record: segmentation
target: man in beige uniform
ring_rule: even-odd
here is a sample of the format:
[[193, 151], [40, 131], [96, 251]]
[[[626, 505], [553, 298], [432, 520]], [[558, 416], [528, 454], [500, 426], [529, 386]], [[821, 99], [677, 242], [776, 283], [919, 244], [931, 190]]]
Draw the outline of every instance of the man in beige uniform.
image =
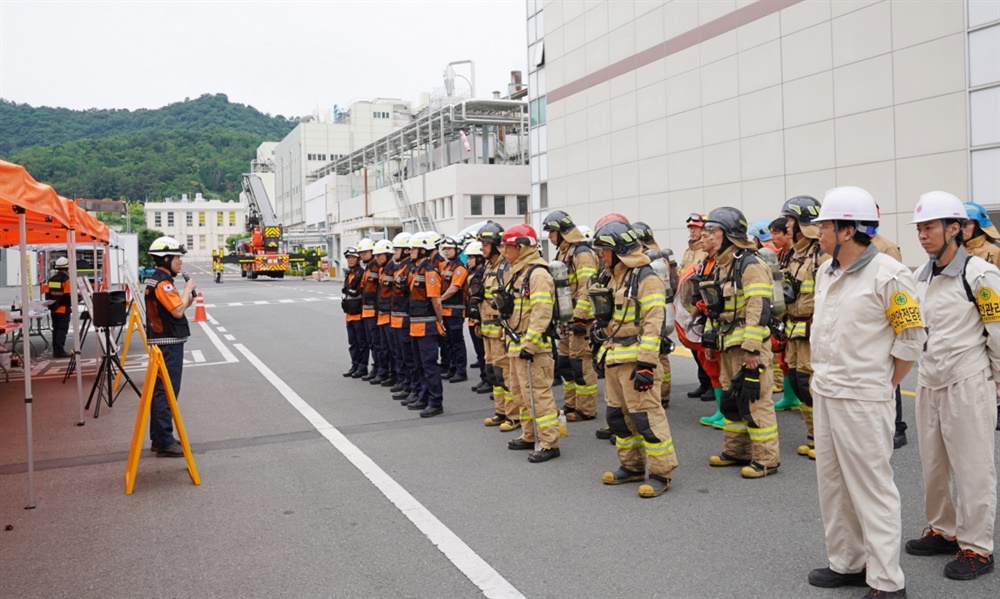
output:
[[842, 187], [827, 191], [818, 219], [820, 248], [832, 259], [818, 270], [811, 341], [813, 374], [812, 380], [818, 493], [829, 566], [810, 571], [808, 583], [819, 587], [870, 586], [867, 597], [906, 597], [904, 576], [899, 564], [901, 525], [900, 499], [890, 463], [894, 420], [893, 389], [906, 376], [922, 349], [926, 337], [911, 272], [904, 265], [877, 251], [870, 239], [878, 225], [878, 210], [870, 193], [857, 187]]
[[[497, 294], [496, 303], [505, 322], [508, 338], [507, 354], [511, 365], [510, 387], [515, 402], [520, 411], [522, 435], [508, 442], [508, 448], [514, 450], [532, 450], [528, 457], [528, 462], [541, 463], [560, 456], [558, 423], [559, 413], [551, 388], [554, 372], [551, 329], [555, 292], [554, 281], [537, 248], [538, 239], [534, 229], [530, 225], [518, 224], [504, 231], [502, 242], [506, 259], [510, 263], [509, 280]], [[540, 445], [535, 447], [536, 437]]]
[[660, 400], [661, 367], [658, 363], [663, 320], [666, 304], [663, 282], [652, 268], [634, 231], [625, 223], [611, 222], [596, 230], [594, 245], [601, 253], [602, 262], [611, 275], [606, 295], [594, 295], [594, 301], [601, 301], [598, 338], [603, 342], [597, 358], [605, 362], [606, 382], [607, 422], [615, 435], [620, 465], [616, 471], [603, 473], [602, 482], [611, 485], [644, 480], [648, 466], [648, 480], [637, 489], [641, 497], [657, 497], [670, 488], [672, 472], [678, 463], [668, 422]]
[[597, 412], [598, 378], [593, 366], [589, 337], [593, 319], [588, 292], [592, 279], [597, 275], [597, 258], [593, 250], [586, 244], [583, 233], [568, 214], [560, 209], [547, 214], [543, 222], [543, 230], [547, 232], [551, 243], [558, 249], [556, 259], [567, 265], [568, 282], [573, 304], [572, 321], [566, 324], [557, 345], [559, 357], [558, 368], [564, 382], [564, 413], [568, 422], [575, 422], [595, 419]]
[[[958, 198], [941, 190], [923, 194], [913, 212], [920, 243], [931, 259], [918, 275], [917, 291], [929, 334], [926, 349], [920, 357], [916, 397], [916, 417], [924, 485], [924, 503], [928, 526], [922, 537], [905, 543], [907, 553], [923, 556], [945, 553], [958, 554], [944, 569], [945, 577], [967, 581], [994, 570], [993, 546], [997, 496], [996, 471], [994, 460], [995, 398], [1000, 372], [1000, 270], [980, 258], [969, 256], [960, 237], [966, 209]], [[952, 477], [956, 483], [957, 501], [952, 501]]]
[[520, 419], [509, 386], [510, 369], [499, 314], [494, 305], [494, 296], [506, 274], [509, 266], [501, 253], [500, 245], [504, 228], [498, 224], [488, 220], [478, 231], [477, 238], [482, 244], [482, 250], [485, 261], [484, 284], [484, 296], [480, 304], [480, 312], [482, 320], [480, 328], [484, 343], [486, 380], [491, 384], [494, 401], [494, 415], [484, 420], [484, 426], [498, 426], [502, 432], [508, 432], [520, 428]]

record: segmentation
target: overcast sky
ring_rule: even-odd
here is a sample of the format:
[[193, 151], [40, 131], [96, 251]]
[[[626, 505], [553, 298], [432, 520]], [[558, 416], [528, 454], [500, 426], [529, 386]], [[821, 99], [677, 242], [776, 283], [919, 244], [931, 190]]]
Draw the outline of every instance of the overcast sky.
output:
[[[204, 94], [225, 93], [232, 102], [247, 104], [272, 115], [301, 116], [359, 99], [396, 98], [418, 102], [421, 94], [443, 86], [442, 72], [449, 61], [474, 60], [477, 97], [491, 97], [492, 90], [506, 90], [511, 70], [522, 70], [526, 82], [525, 0], [407, 1], [289, 1], [231, 2], [209, 1], [88, 1], [0, 0], [0, 98], [21, 103], [72, 108], [154, 108]], [[469, 78], [468, 66], [459, 65], [456, 72]], [[459, 78], [456, 87], [468, 87]]]

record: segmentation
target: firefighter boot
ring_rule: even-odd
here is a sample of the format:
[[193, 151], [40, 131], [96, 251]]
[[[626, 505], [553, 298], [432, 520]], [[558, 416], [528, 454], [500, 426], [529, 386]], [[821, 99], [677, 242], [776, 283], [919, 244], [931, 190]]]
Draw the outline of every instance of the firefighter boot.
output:
[[488, 427], [499, 426], [503, 424], [506, 420], [506, 416], [503, 414], [494, 414], [493, 416], [488, 418], [484, 419], [484, 425]]
[[617, 485], [625, 483], [643, 481], [645, 477], [644, 472], [640, 471], [635, 471], [628, 469], [623, 466], [621, 466], [614, 472], [610, 471], [604, 472], [601, 477], [603, 484], [610, 485]]
[[808, 441], [806, 444], [798, 446], [797, 451], [798, 455], [805, 457], [809, 457], [812, 450], [812, 459], [815, 459], [814, 455], [815, 448], [815, 444], [812, 437], [808, 437]]
[[797, 409], [800, 404], [800, 402], [791, 385], [788, 376], [783, 376], [783, 385], [784, 389], [782, 399], [774, 403], [774, 410], [777, 411], [790, 410]]
[[596, 430], [595, 435], [598, 439], [605, 440], [610, 439], [614, 436], [609, 425]]
[[508, 420], [499, 425], [499, 430], [502, 432], [510, 432], [521, 428], [521, 423], [517, 420]]
[[725, 418], [721, 412], [721, 400], [722, 388], [714, 388], [715, 400], [717, 408], [714, 414], [700, 419], [700, 424], [719, 429], [723, 429]]
[[669, 478], [651, 474], [646, 482], [638, 487], [638, 495], [645, 498], [656, 497], [667, 491], [670, 487], [671, 479]]

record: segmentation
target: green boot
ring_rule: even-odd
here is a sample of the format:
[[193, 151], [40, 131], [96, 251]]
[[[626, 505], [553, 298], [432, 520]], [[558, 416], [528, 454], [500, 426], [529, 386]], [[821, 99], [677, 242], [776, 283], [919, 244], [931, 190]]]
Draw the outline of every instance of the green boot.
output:
[[713, 415], [700, 418], [700, 424], [719, 429], [723, 428], [725, 419], [720, 409], [722, 389], [719, 387], [714, 389], [714, 394], [715, 394], [717, 410]]
[[784, 390], [782, 399], [774, 403], [774, 411], [797, 410], [800, 404], [800, 402], [790, 384], [789, 377], [785, 376], [783, 379]]

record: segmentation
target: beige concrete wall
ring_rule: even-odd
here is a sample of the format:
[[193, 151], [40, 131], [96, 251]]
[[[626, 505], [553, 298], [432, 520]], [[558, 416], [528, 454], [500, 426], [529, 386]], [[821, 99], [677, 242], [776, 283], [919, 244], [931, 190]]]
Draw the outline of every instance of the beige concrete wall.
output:
[[615, 1], [597, 2], [548, 2], [544, 5], [548, 111], [548, 208], [567, 207], [578, 221], [591, 223], [611, 210], [651, 223], [660, 239], [679, 249], [685, 242], [684, 217], [726, 204], [742, 209], [750, 220], [776, 217], [784, 199], [805, 193], [822, 199], [824, 191], [837, 185], [859, 185], [872, 191], [883, 212], [882, 233], [899, 241], [906, 261], [914, 265], [925, 260], [908, 220], [919, 193], [942, 188], [965, 198], [969, 195], [964, 2], [959, 0], [897, 1], [806, 0], [728, 28], [724, 19], [762, 8], [753, 1]]

